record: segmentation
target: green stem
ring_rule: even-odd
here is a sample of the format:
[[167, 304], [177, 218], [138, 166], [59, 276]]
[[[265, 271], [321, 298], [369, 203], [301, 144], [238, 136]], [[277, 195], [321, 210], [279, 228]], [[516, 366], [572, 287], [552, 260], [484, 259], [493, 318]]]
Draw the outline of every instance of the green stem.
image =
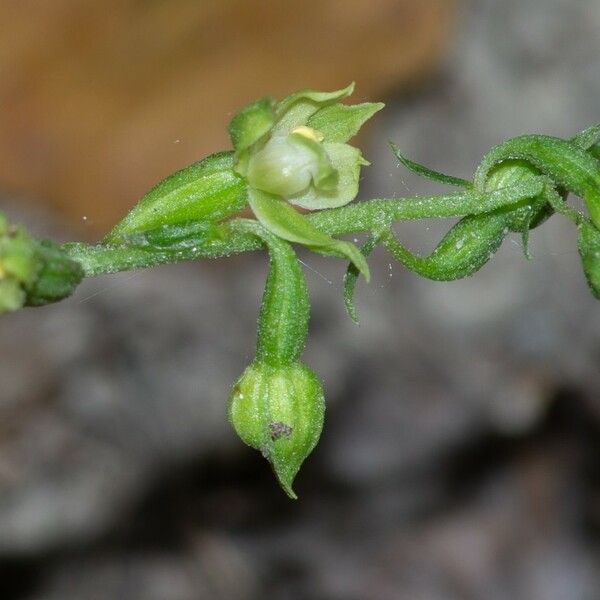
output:
[[[483, 213], [506, 207], [512, 207], [541, 193], [544, 183], [543, 178], [532, 178], [506, 188], [483, 194], [470, 191], [424, 197], [409, 198], [375, 199], [335, 209], [325, 210], [307, 215], [308, 219], [315, 228], [331, 236], [377, 231], [399, 220], [410, 220], [430, 218], [459, 217]], [[239, 232], [236, 228], [235, 219], [220, 226], [217, 235], [208, 235], [205, 228], [199, 229], [197, 224], [190, 225], [187, 233], [185, 226], [177, 228], [177, 242], [169, 248], [167, 233], [159, 246], [152, 243], [116, 246], [108, 245], [90, 245], [83, 243], [69, 243], [61, 246], [69, 257], [80, 263], [87, 277], [204, 258], [217, 258], [260, 249], [261, 243], [256, 236]]]

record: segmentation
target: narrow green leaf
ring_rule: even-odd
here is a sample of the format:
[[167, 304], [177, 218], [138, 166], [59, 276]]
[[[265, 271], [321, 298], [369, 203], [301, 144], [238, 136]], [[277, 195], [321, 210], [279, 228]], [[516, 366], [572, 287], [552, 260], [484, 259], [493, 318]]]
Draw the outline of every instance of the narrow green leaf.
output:
[[246, 186], [243, 180], [233, 172], [233, 153], [227, 152], [212, 155], [201, 161], [179, 171], [162, 181], [145, 195], [123, 220], [106, 236], [104, 243], [116, 243], [120, 237], [132, 233], [156, 228], [166, 224], [174, 225], [197, 220], [219, 220], [242, 209], [247, 203]]
[[[353, 322], [358, 324], [359, 322], [354, 301], [354, 294], [359, 272], [354, 264], [350, 263], [344, 277], [344, 302], [347, 313]], [[381, 240], [381, 235], [372, 235], [360, 249], [361, 252], [365, 258], [368, 258]]]
[[352, 105], [335, 104], [323, 108], [319, 110], [308, 119], [307, 125], [323, 134], [325, 142], [346, 142], [357, 134], [364, 123], [385, 106], [383, 103], [363, 103]]
[[289, 241], [302, 244], [319, 253], [346, 258], [356, 265], [358, 269], [368, 281], [370, 277], [368, 265], [364, 257], [356, 246], [348, 242], [335, 239], [316, 229], [307, 219], [281, 198], [252, 188], [249, 192], [249, 202], [256, 217], [268, 230], [280, 237]]
[[409, 170], [422, 177], [444, 184], [463, 188], [467, 190], [473, 188], [473, 183], [467, 180], [460, 178], [440, 173], [413, 161], [404, 156], [397, 145], [390, 141], [390, 146], [397, 159]]

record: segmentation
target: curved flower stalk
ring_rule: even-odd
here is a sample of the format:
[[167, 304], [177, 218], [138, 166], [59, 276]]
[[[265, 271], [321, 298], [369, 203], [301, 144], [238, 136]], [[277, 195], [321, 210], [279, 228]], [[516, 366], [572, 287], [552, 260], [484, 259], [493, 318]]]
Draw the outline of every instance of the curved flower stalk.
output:
[[270, 266], [258, 322], [257, 356], [233, 387], [228, 404], [229, 420], [241, 439], [247, 444], [260, 451], [270, 463], [283, 489], [290, 498], [297, 499], [292, 484], [302, 464], [318, 442], [323, 425], [325, 407], [323, 389], [317, 376], [299, 360], [305, 345], [309, 318], [309, 301], [307, 287], [302, 269], [290, 244], [273, 234], [255, 221], [239, 219], [234, 225], [237, 229], [258, 237], [269, 248]]

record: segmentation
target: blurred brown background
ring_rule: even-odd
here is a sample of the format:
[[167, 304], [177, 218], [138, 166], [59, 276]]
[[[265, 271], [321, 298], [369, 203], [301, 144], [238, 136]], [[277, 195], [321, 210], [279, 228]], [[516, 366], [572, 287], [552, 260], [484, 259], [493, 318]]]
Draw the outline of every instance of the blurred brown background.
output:
[[[298, 502], [290, 502], [278, 488], [263, 458], [239, 442], [226, 422], [225, 405], [230, 386], [253, 357], [256, 316], [266, 273], [265, 255], [255, 253], [224, 260], [175, 265], [89, 280], [66, 302], [3, 316], [0, 325], [0, 600], [599, 600], [600, 592], [600, 313], [583, 280], [573, 226], [555, 217], [531, 234], [532, 261], [524, 260], [519, 237], [509, 238], [490, 264], [470, 279], [444, 284], [423, 280], [405, 271], [380, 250], [371, 257], [373, 282], [357, 286], [360, 328], [344, 315], [341, 282], [345, 264], [301, 251], [312, 298], [311, 330], [305, 359], [324, 379], [328, 409], [322, 440], [297, 477]], [[162, 0], [90, 2], [86, 0], [0, 0], [0, 209], [41, 236], [96, 239], [151, 186], [169, 172], [228, 145], [224, 129], [236, 108], [265, 93], [280, 96], [307, 85], [331, 90], [355, 79], [358, 99], [383, 100], [388, 104], [363, 133], [359, 144], [373, 165], [365, 169], [360, 197], [405, 196], [441, 191], [399, 168], [386, 145], [391, 138], [412, 158], [443, 171], [468, 178], [484, 152], [503, 139], [532, 131], [567, 137], [600, 119], [600, 3], [596, 0], [314, 0], [281, 2]], [[416, 250], [431, 249], [450, 223], [399, 223], [400, 238]]]
[[357, 80], [357, 99], [374, 98], [405, 83], [422, 79], [435, 65], [446, 43], [454, 3], [447, 0], [371, 0], [312, 0], [256, 3], [245, 0], [174, 0], [164, 1], [107, 0], [101, 3], [78, 0], [3, 1], [0, 18], [0, 180], [16, 192], [47, 202], [74, 221], [87, 216], [101, 232], [116, 221], [149, 187], [169, 173], [208, 154], [229, 147], [225, 128], [234, 111], [262, 94], [283, 97], [296, 88], [336, 89]]

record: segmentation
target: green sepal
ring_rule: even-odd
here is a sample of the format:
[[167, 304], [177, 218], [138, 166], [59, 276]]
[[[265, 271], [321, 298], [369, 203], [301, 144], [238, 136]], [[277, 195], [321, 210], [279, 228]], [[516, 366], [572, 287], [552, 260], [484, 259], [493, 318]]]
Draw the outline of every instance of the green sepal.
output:
[[307, 219], [281, 198], [256, 189], [249, 189], [249, 203], [257, 219], [272, 233], [291, 242], [299, 243], [314, 251], [327, 255], [342, 257], [351, 261], [368, 281], [370, 277], [368, 264], [358, 248], [351, 243], [335, 239], [316, 229]]
[[316, 186], [310, 186], [305, 192], [286, 198], [290, 203], [310, 210], [337, 208], [348, 204], [358, 195], [361, 167], [370, 164], [363, 158], [360, 150], [347, 144], [339, 143], [324, 143], [323, 146], [333, 168], [337, 173], [337, 184], [333, 190], [320, 189]]
[[494, 213], [470, 216], [463, 218], [450, 230], [431, 254], [426, 257], [416, 256], [399, 243], [393, 234], [384, 237], [383, 242], [392, 255], [410, 270], [426, 278], [438, 281], [450, 281], [470, 276], [480, 269], [489, 261], [500, 246], [508, 231], [508, 218], [507, 213]]
[[589, 221], [585, 218], [579, 225], [578, 249], [580, 254], [585, 275], [589, 286], [594, 296], [600, 300], [600, 231]]
[[491, 150], [484, 158], [476, 171], [474, 182], [477, 189], [483, 191], [487, 188], [487, 176], [494, 167], [506, 160], [518, 159], [527, 161], [544, 174], [551, 178], [557, 187], [561, 187], [577, 195], [584, 200], [594, 224], [600, 227], [600, 163], [591, 154], [572, 142], [550, 136], [536, 135], [526, 135], [509, 140]]
[[266, 244], [269, 254], [269, 272], [262, 301], [258, 324], [257, 347], [257, 360], [276, 368], [287, 365], [298, 360], [304, 348], [308, 330], [309, 314], [309, 296], [303, 270], [292, 247], [288, 242], [273, 234], [257, 221], [248, 219], [235, 219], [229, 224], [232, 232], [249, 233], [258, 237]]
[[246, 184], [233, 170], [234, 157], [232, 152], [224, 152], [212, 155], [166, 178], [146, 194], [121, 222], [105, 237], [104, 243], [111, 244], [118, 243], [119, 238], [131, 233], [154, 229], [163, 225], [176, 225], [190, 221], [207, 220], [216, 221], [224, 218], [246, 207]]
[[390, 148], [400, 163], [409, 170], [422, 177], [447, 185], [463, 188], [467, 190], [472, 189], [473, 183], [470, 181], [438, 172], [411, 160], [402, 154], [398, 146], [394, 142], [389, 142]]
[[351, 95], [356, 84], [352, 83], [344, 89], [331, 92], [323, 92], [311, 90], [301, 90], [290, 95], [278, 103], [276, 107], [276, 123], [273, 129], [273, 134], [286, 134], [295, 127], [306, 125], [310, 118], [321, 109]]
[[[344, 283], [343, 294], [345, 307], [348, 315], [355, 324], [359, 323], [358, 317], [354, 301], [354, 293], [359, 274], [358, 270], [354, 264], [350, 263], [346, 271], [344, 278]], [[360, 250], [364, 257], [368, 258], [381, 240], [381, 235], [372, 235], [363, 245]]]
[[256, 359], [245, 371], [233, 387], [228, 404], [228, 417], [235, 431], [246, 444], [260, 451], [270, 463], [282, 488], [291, 499], [298, 499], [292, 487], [295, 478], [302, 464], [317, 444], [323, 427], [325, 408], [323, 389], [319, 380], [309, 368], [298, 362], [282, 367], [273, 367]]
[[229, 133], [232, 144], [237, 154], [239, 154], [251, 146], [270, 131], [275, 122], [275, 101], [269, 97], [264, 97], [244, 107], [234, 116], [229, 125]]
[[310, 127], [320, 132], [324, 137], [324, 142], [335, 142], [342, 143], [346, 142], [357, 134], [360, 129], [374, 114], [383, 109], [385, 105], [380, 103], [364, 103], [352, 105], [336, 104], [324, 107], [319, 110], [309, 118], [306, 124]]

